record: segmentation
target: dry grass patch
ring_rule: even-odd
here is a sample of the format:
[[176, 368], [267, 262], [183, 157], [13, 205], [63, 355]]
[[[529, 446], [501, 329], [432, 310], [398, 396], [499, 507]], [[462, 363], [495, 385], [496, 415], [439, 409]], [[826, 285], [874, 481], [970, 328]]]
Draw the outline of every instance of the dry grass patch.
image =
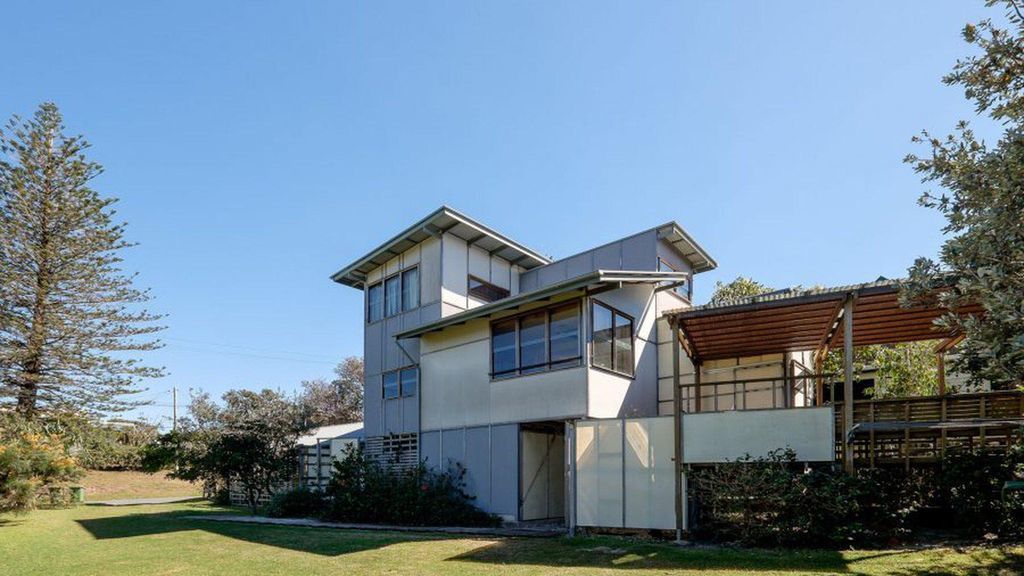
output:
[[193, 496], [201, 496], [201, 487], [184, 481], [168, 478], [165, 473], [148, 474], [134, 471], [89, 471], [79, 484], [85, 487], [87, 501], [142, 498]]

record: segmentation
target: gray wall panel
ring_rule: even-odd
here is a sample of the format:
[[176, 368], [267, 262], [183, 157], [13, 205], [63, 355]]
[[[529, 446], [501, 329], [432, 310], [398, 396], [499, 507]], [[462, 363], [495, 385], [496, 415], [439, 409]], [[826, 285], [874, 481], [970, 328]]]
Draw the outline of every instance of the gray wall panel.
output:
[[424, 461], [429, 466], [433, 468], [438, 468], [440, 460], [440, 431], [435, 431], [421, 433], [419, 437], [419, 443], [420, 459]]
[[518, 436], [518, 425], [514, 424], [491, 426], [491, 512], [504, 515], [518, 517], [518, 501], [519, 497], [518, 476], [519, 445]]
[[465, 438], [465, 458], [463, 462], [467, 472], [465, 478], [467, 492], [476, 497], [475, 504], [485, 510], [490, 510], [491, 479], [490, 427], [467, 428]]

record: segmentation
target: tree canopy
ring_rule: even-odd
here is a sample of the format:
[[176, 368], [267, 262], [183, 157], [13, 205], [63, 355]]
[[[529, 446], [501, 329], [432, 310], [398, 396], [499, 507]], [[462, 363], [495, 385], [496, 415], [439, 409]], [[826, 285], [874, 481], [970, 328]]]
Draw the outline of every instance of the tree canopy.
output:
[[727, 283], [716, 281], [715, 289], [710, 300], [710, 304], [719, 304], [738, 299], [762, 294], [773, 291], [773, 289], [761, 283], [749, 278], [739, 276], [734, 280]]
[[363, 417], [363, 384], [364, 374], [362, 358], [353, 356], [345, 359], [335, 367], [335, 377], [329, 381], [322, 378], [303, 382], [298, 402], [304, 425], [311, 427], [362, 421]]
[[[947, 220], [943, 230], [946, 236], [937, 262], [930, 258], [918, 258], [910, 269], [903, 296], [905, 303], [931, 301], [947, 311], [937, 323], [966, 335], [953, 362], [957, 369], [969, 375], [973, 383], [989, 382], [995, 387], [1018, 385], [1024, 380], [1024, 123], [1024, 3], [1020, 0], [987, 0], [987, 6], [1004, 5], [1010, 28], [1001, 28], [989, 20], [964, 26], [962, 37], [978, 52], [958, 61], [942, 82], [962, 88], [978, 114], [984, 114], [1002, 126], [1002, 136], [992, 145], [978, 138], [967, 121], [960, 121], [953, 134], [940, 139], [926, 131], [913, 140], [926, 149], [923, 155], [910, 154], [905, 159], [922, 177], [923, 182], [936, 184], [942, 192], [924, 191], [918, 203], [939, 212]], [[957, 311], [974, 302], [982, 307], [984, 314], [964, 315]]]

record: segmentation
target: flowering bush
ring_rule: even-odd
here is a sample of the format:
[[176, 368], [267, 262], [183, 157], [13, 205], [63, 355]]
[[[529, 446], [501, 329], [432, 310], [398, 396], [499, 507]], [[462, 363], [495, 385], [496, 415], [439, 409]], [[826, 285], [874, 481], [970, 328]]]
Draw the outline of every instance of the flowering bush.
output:
[[35, 506], [39, 491], [45, 488], [53, 504], [67, 504], [67, 484], [82, 476], [82, 472], [74, 458], [69, 455], [62, 438], [56, 435], [42, 434], [31, 430], [31, 426], [21, 426], [5, 420], [0, 428], [0, 513], [25, 513]]

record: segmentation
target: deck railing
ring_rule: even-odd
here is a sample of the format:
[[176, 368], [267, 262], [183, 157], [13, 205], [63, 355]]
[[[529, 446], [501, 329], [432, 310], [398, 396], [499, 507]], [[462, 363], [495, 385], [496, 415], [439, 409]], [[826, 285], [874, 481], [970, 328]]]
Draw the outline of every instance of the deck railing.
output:
[[[853, 412], [854, 429], [849, 440], [853, 449], [853, 458], [856, 466], [871, 466], [900, 464], [908, 470], [914, 463], [933, 463], [939, 461], [949, 450], [964, 448], [984, 448], [1002, 450], [1021, 437], [1024, 420], [1024, 393], [1017, 391], [994, 391], [988, 392], [934, 396], [860, 400], [854, 401]], [[846, 428], [841, 401], [835, 408], [837, 459], [842, 459], [843, 432]]]

